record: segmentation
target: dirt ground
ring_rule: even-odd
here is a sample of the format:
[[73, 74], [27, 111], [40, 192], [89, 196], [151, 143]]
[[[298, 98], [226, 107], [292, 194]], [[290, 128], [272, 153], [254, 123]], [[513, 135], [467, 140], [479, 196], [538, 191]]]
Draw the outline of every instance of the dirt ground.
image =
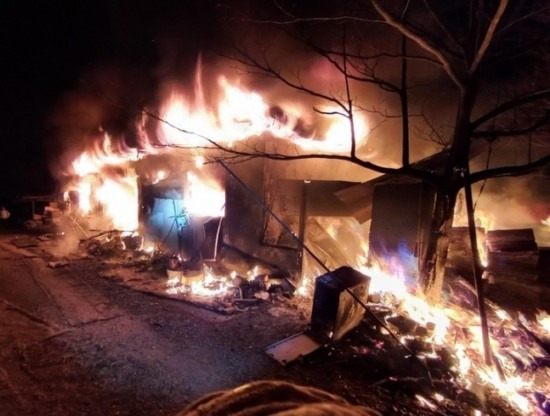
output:
[[[284, 367], [265, 354], [263, 348], [302, 330], [307, 326], [309, 317], [303, 308], [292, 304], [262, 303], [242, 313], [223, 315], [183, 302], [133, 290], [104, 275], [109, 265], [97, 258], [75, 258], [63, 267], [48, 267], [51, 257], [41, 250], [16, 248], [11, 242], [15, 235], [3, 234], [0, 239], [0, 415], [172, 415], [204, 394], [260, 379], [278, 379], [321, 388], [342, 396], [353, 403], [367, 405], [387, 415], [462, 415], [481, 405], [473, 394], [457, 389], [446, 392], [449, 399], [444, 412], [420, 407], [415, 396], [423, 384], [421, 371], [404, 374], [399, 362], [391, 364], [368, 361], [334, 348], [325, 348], [304, 359]], [[487, 404], [485, 415], [515, 414], [502, 404]], [[353, 349], [360, 348], [360, 333], [342, 343]]]

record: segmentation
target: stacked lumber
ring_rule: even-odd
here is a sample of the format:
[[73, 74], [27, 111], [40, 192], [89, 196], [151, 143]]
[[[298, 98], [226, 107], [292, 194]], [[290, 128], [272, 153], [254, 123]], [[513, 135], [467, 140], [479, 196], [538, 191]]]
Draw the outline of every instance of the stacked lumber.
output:
[[487, 232], [488, 258], [488, 270], [500, 274], [509, 275], [519, 279], [535, 281], [539, 278], [538, 263], [539, 265], [539, 250], [535, 240], [533, 229], [514, 229], [512, 230], [493, 230]]

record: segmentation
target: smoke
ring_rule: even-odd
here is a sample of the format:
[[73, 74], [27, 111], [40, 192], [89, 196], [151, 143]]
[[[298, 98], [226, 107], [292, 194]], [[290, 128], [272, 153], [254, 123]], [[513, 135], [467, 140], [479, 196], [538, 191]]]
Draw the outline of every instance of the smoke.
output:
[[[175, 91], [182, 93], [192, 101], [198, 98], [195, 79], [198, 67], [203, 82], [200, 93], [204, 95], [204, 105], [213, 107], [218, 100], [220, 92], [216, 80], [220, 75], [260, 93], [278, 117], [285, 117], [284, 111], [301, 113], [294, 130], [307, 137], [322, 136], [335, 117], [324, 116], [315, 110], [332, 112], [338, 109], [337, 105], [305, 91], [287, 86], [275, 77], [258, 74], [258, 69], [228, 58], [252, 57], [270, 65], [274, 71], [294, 83], [342, 102], [346, 100], [344, 78], [333, 64], [314, 50], [316, 45], [307, 43], [304, 39], [314, 39], [317, 44], [336, 50], [340, 48], [344, 33], [341, 29], [329, 31], [326, 25], [314, 25], [308, 28], [303, 38], [295, 38], [279, 28], [254, 21], [273, 18], [279, 11], [275, 4], [261, 5], [254, 2], [230, 2], [230, 6], [205, 2], [194, 2], [190, 5], [171, 5], [166, 7], [122, 2], [103, 4], [110, 37], [104, 57], [80, 75], [77, 86], [61, 98], [50, 119], [50, 125], [57, 139], [51, 144], [51, 169], [56, 176], [62, 177], [71, 161], [84, 150], [95, 147], [108, 134], [119, 148], [137, 148], [144, 133], [153, 144], [160, 141], [156, 134], [158, 121], [143, 118], [142, 109], [159, 114], [163, 102]], [[367, 119], [369, 133], [366, 147], [359, 153], [382, 165], [396, 166], [400, 159], [401, 125], [399, 119], [384, 116], [398, 114], [398, 102], [378, 87], [365, 83], [354, 82], [352, 86], [353, 99], [359, 112]], [[425, 140], [426, 125], [417, 125], [413, 130], [412, 161], [432, 154], [436, 147], [430, 140]], [[379, 29], [367, 33], [367, 37], [350, 45], [367, 45], [374, 53], [382, 46], [378, 44], [384, 39], [386, 48], [390, 42], [398, 47], [397, 39]], [[397, 79], [396, 66], [391, 62], [378, 62], [378, 71], [391, 80]], [[329, 3], [316, 6], [315, 13], [329, 13], [335, 6]], [[414, 77], [418, 82], [427, 76], [424, 71]], [[313, 9], [306, 8], [297, 12], [305, 13]]]
[[[232, 7], [194, 1], [189, 5], [164, 7], [135, 3], [128, 1], [105, 4], [112, 38], [102, 58], [80, 75], [78, 84], [61, 98], [49, 121], [57, 139], [51, 145], [51, 166], [54, 173], [61, 179], [76, 156], [102, 142], [107, 134], [113, 142], [113, 149], [140, 148], [142, 135], [157, 144], [158, 121], [143, 116], [143, 108], [159, 115], [164, 101], [176, 90], [193, 102], [204, 96], [204, 106], [214, 107], [221, 96], [217, 80], [220, 74], [252, 91], [257, 91], [269, 105], [271, 117], [280, 121], [287, 120], [293, 111], [302, 115], [296, 120], [294, 129], [302, 135], [312, 137], [327, 132], [330, 118], [315, 110], [334, 111], [329, 100], [307, 92], [309, 89], [345, 103], [345, 80], [334, 64], [314, 50], [320, 44], [330, 50], [341, 48], [343, 36], [350, 36], [350, 53], [374, 53], [391, 48], [399, 50], [400, 38], [381, 28], [362, 33], [365, 37], [354, 39], [357, 34], [322, 24], [312, 25], [289, 36], [284, 29], [251, 21], [248, 16], [261, 20], [275, 16], [274, 4], [260, 5], [255, 2], [233, 2]], [[409, 82], [415, 93], [410, 95], [411, 161], [418, 160], [434, 153], [451, 140], [456, 101], [455, 92], [443, 79], [441, 71], [434, 66], [420, 68], [411, 62]], [[366, 143], [359, 154], [378, 164], [394, 167], [400, 166], [402, 129], [398, 96], [369, 83], [351, 81], [352, 96], [358, 112], [367, 120], [368, 130]], [[477, 208], [498, 213], [497, 228], [514, 228], [538, 224], [547, 217], [548, 198], [527, 179], [488, 180], [479, 199]], [[399, 60], [379, 60], [373, 70], [375, 75], [395, 83], [399, 82]], [[247, 55], [271, 67], [275, 73], [268, 76], [253, 66], [247, 66], [226, 57], [247, 59]], [[334, 5], [326, 1], [314, 11], [328, 13]], [[278, 74], [303, 89], [289, 87], [276, 78]], [[290, 166], [287, 170], [305, 169], [306, 162]], [[197, 90], [197, 66], [202, 80], [201, 89]], [[495, 157], [506, 161], [510, 153], [503, 152]], [[253, 177], [255, 170], [242, 169]], [[410, 53], [420, 52], [410, 45]], [[300, 177], [296, 172], [286, 176]], [[308, 13], [307, 8], [296, 12]]]
[[550, 246], [550, 227], [543, 222], [550, 216], [550, 195], [547, 190], [550, 183], [550, 176], [542, 175], [534, 175], [529, 177], [501, 178], [490, 179], [485, 183], [476, 184], [473, 188], [473, 192], [476, 205], [476, 214], [492, 215], [494, 222], [493, 229], [509, 229], [534, 228], [537, 243], [542, 246]]

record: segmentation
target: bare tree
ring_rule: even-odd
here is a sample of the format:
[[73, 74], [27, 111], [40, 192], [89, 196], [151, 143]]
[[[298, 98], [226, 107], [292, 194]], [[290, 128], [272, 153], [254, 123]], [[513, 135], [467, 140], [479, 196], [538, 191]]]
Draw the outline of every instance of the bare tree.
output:
[[[255, 149], [236, 150], [205, 137], [209, 145], [236, 159], [263, 157], [279, 160], [318, 158], [347, 161], [380, 173], [407, 175], [432, 184], [436, 194], [430, 241], [422, 269], [426, 290], [437, 297], [441, 288], [457, 194], [465, 186], [490, 178], [527, 174], [550, 163], [548, 128], [550, 121], [550, 85], [547, 77], [548, 59], [545, 51], [550, 8], [542, 1], [524, 2], [520, 0], [480, 0], [437, 2], [429, 0], [356, 0], [341, 6], [330, 2], [316, 10], [298, 10], [276, 1], [264, 20], [261, 16], [240, 16], [235, 21], [276, 28], [294, 42], [323, 58], [340, 77], [339, 87], [323, 88], [302, 78], [298, 69], [291, 71], [288, 63], [278, 65], [264, 45], [258, 44], [252, 48], [238, 44], [230, 58], [238, 61], [247, 73], [269, 77], [292, 89], [331, 105], [331, 110], [316, 109], [320, 114], [345, 117], [349, 123], [350, 139], [349, 152], [345, 154], [291, 153], [276, 153]], [[401, 154], [399, 167], [389, 166], [361, 154], [356, 136], [355, 115], [367, 111], [383, 123], [394, 118], [401, 119]], [[504, 140], [511, 141], [516, 149], [525, 153], [524, 161], [510, 165], [489, 164], [473, 172], [470, 160], [473, 147], [482, 142], [494, 146]], [[445, 146], [442, 165], [436, 169], [411, 162], [413, 126]], [[437, 130], [442, 121], [424, 111], [418, 103], [432, 96], [435, 83], [451, 97], [453, 117], [447, 129]], [[364, 93], [366, 86], [379, 91], [394, 104], [386, 107], [369, 105]]]

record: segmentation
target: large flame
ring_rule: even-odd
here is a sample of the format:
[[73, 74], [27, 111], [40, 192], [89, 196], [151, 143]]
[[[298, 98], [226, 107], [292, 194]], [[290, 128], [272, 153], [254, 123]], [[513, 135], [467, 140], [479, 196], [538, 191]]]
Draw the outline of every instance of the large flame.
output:
[[[230, 149], [235, 142], [267, 133], [279, 138], [291, 140], [305, 150], [336, 153], [349, 152], [351, 148], [351, 124], [349, 119], [336, 113], [338, 109], [329, 108], [322, 110], [328, 114], [329, 127], [323, 137], [302, 137], [295, 129], [296, 121], [304, 117], [300, 107], [292, 104], [282, 107], [278, 107], [277, 116], [270, 112], [270, 107], [260, 94], [247, 90], [231, 82], [224, 76], [218, 77], [217, 83], [221, 98], [215, 103], [207, 103], [203, 92], [200, 65], [197, 71], [194, 100], [177, 91], [172, 91], [161, 108], [160, 115], [168, 123], [160, 123], [157, 134], [164, 145], [174, 145], [192, 149], [211, 148], [220, 145]], [[362, 113], [353, 114], [353, 129], [357, 147], [361, 146], [365, 143], [368, 131], [367, 120]]]
[[208, 178], [201, 180], [197, 175], [192, 172], [187, 172], [188, 198], [188, 202], [186, 206], [187, 210], [191, 214], [203, 216], [219, 217], [224, 216], [225, 206], [225, 191], [221, 185], [216, 181]]
[[137, 229], [138, 225], [138, 198], [136, 176], [132, 176], [120, 178], [118, 180], [112, 179], [105, 179], [103, 183], [96, 190], [95, 195], [97, 199], [103, 206], [107, 214], [112, 220], [114, 227], [120, 230], [133, 231]]
[[[113, 139], [106, 133], [101, 133], [93, 147], [83, 152], [73, 160], [71, 174], [79, 178], [67, 188], [79, 192], [79, 205], [82, 213], [87, 214], [98, 208], [110, 218], [115, 227], [130, 230], [137, 229], [137, 184], [129, 183], [138, 179], [132, 166], [135, 162], [147, 156], [172, 151], [172, 146], [187, 148], [193, 151], [197, 168], [201, 169], [204, 165], [206, 152], [210, 149], [232, 149], [236, 142], [267, 133], [271, 136], [288, 140], [306, 151], [342, 153], [351, 150], [352, 129], [348, 119], [338, 115], [327, 116], [328, 124], [325, 136], [301, 137], [294, 128], [298, 120], [303, 119], [304, 107], [293, 103], [285, 103], [285, 109], [281, 106], [271, 107], [260, 94], [242, 87], [223, 76], [218, 77], [216, 99], [210, 101], [204, 92], [201, 66], [199, 61], [194, 86], [194, 94], [189, 96], [174, 88], [160, 107], [159, 116], [164, 122], [159, 122], [155, 138], [148, 135], [143, 116], [137, 123], [139, 149], [126, 146], [122, 140], [115, 145]], [[187, 209], [193, 214], [206, 216], [223, 215], [224, 191], [218, 184], [205, 176], [188, 173], [189, 202]], [[368, 131], [366, 118], [361, 114], [354, 114], [353, 130], [357, 148], [365, 143]], [[165, 178], [165, 174], [159, 172], [155, 174], [146, 174], [156, 182]], [[113, 167], [120, 169], [123, 173], [113, 174]], [[329, 114], [333, 114], [335, 109], [323, 109]]]

